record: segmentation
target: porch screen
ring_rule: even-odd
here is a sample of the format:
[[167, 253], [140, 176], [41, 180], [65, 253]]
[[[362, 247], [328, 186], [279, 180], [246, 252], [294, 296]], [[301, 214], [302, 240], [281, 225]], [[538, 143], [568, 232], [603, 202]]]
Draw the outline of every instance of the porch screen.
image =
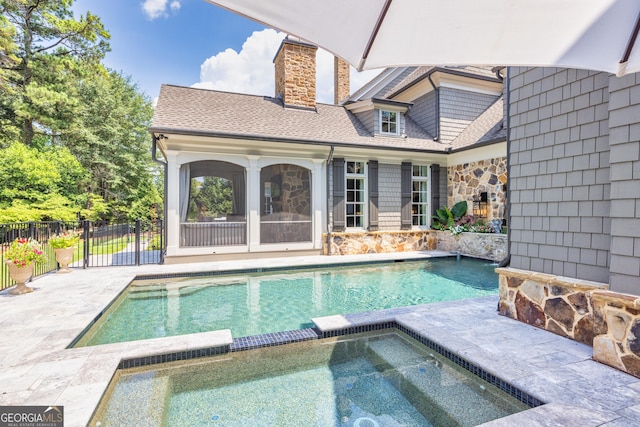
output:
[[199, 161], [183, 165], [181, 169], [180, 192], [181, 237], [180, 241], [182, 247], [246, 245], [246, 195], [245, 172], [243, 167], [231, 163], [219, 161]]
[[261, 169], [260, 186], [261, 207], [260, 226], [261, 243], [312, 242], [311, 200], [311, 192], [310, 173], [308, 169], [293, 164], [276, 164]]

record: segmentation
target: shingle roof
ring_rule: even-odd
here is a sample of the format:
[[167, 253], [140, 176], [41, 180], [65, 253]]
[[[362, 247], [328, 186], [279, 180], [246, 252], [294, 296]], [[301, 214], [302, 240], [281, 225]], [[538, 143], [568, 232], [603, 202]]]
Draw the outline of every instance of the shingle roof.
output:
[[463, 131], [452, 143], [452, 147], [455, 149], [465, 148], [471, 145], [492, 142], [498, 140], [506, 140], [506, 128], [503, 122], [504, 113], [503, 110], [503, 97], [500, 97]]
[[349, 145], [432, 151], [444, 151], [449, 147], [433, 140], [429, 134], [412, 120], [406, 120], [405, 129], [408, 138], [396, 137], [374, 136], [354, 115], [341, 106], [317, 104], [316, 112], [285, 108], [280, 100], [276, 98], [169, 85], [162, 85], [150, 131], [195, 134], [209, 136], [221, 136], [283, 141]]

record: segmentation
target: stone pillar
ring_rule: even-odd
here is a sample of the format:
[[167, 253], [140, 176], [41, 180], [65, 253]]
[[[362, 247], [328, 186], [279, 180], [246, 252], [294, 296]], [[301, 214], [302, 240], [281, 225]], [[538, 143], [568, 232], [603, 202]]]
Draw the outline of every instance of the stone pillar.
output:
[[350, 95], [350, 68], [348, 63], [342, 59], [334, 56], [334, 104], [337, 105]]
[[316, 103], [316, 55], [317, 47], [303, 42], [293, 40], [287, 37], [282, 42], [274, 59], [275, 75], [275, 96], [281, 98], [285, 106], [302, 108], [315, 109]]

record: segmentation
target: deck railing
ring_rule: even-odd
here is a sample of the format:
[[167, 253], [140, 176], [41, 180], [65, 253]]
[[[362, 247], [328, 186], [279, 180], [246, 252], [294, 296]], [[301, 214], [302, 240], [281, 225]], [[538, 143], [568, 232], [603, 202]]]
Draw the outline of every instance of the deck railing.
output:
[[150, 264], [160, 264], [164, 262], [165, 244], [164, 224], [162, 220], [153, 221], [137, 220], [132, 223], [109, 224], [101, 222], [81, 221], [68, 222], [58, 221], [27, 222], [0, 224], [0, 289], [4, 289], [14, 285], [9, 277], [8, 270], [4, 262], [4, 252], [10, 243], [17, 238], [31, 238], [37, 240], [41, 244], [46, 257], [46, 263], [34, 267], [34, 277], [55, 271], [58, 267], [54, 251], [47, 243], [52, 235], [65, 231], [72, 231], [78, 233], [80, 240], [75, 250], [74, 259], [70, 267], [83, 268], [109, 266], [116, 266]]

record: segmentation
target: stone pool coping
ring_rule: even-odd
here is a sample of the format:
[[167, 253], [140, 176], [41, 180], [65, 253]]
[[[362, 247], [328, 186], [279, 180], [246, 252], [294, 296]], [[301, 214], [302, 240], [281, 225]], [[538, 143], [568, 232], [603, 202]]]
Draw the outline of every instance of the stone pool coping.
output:
[[[125, 360], [222, 347], [230, 344], [230, 331], [218, 331], [141, 341], [70, 349], [65, 348], [137, 275], [186, 273], [294, 265], [316, 265], [404, 259], [416, 259], [447, 255], [441, 251], [332, 257], [301, 257], [191, 264], [98, 268], [75, 271], [68, 275], [49, 274], [29, 284], [37, 291], [26, 295], [10, 296], [5, 289], [0, 295], [0, 405], [64, 405], [66, 427], [86, 425], [118, 366]], [[377, 323], [392, 320], [439, 344], [548, 404], [485, 425], [494, 427], [512, 425], [543, 426], [552, 421], [564, 426], [626, 426], [640, 423], [640, 380], [592, 360], [590, 347], [499, 315], [496, 311], [497, 296], [341, 316], [315, 319], [319, 329], [334, 321], [352, 324]]]

